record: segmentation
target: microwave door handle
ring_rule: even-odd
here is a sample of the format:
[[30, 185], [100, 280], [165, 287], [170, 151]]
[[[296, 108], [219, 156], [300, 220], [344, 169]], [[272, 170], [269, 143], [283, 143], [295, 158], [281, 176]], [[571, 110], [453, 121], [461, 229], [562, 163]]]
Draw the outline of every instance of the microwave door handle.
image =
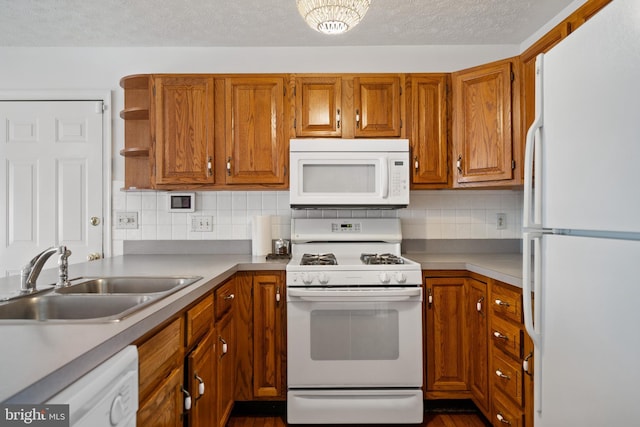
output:
[[389, 160], [386, 156], [381, 159], [381, 164], [382, 170], [381, 169], [382, 190], [382, 198], [387, 199], [389, 195]]

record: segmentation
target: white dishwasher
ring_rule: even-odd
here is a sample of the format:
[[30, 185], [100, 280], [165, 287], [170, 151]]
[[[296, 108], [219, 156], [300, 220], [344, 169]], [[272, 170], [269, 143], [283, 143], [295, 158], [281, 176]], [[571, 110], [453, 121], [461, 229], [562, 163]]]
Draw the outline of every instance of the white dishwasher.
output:
[[50, 399], [47, 403], [54, 404], [69, 404], [70, 427], [136, 427], [136, 414], [138, 407], [138, 354], [136, 346], [130, 345], [91, 371]]

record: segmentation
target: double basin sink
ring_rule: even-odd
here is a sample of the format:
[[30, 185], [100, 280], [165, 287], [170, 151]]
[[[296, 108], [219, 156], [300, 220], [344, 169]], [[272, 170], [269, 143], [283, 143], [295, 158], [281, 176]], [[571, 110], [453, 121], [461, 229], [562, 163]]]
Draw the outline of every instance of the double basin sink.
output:
[[201, 279], [201, 276], [164, 276], [160, 277], [131, 276], [123, 277], [81, 278], [72, 280], [69, 286], [43, 291], [39, 293], [10, 300], [0, 304], [0, 321], [8, 320], [26, 322], [34, 321], [61, 322], [111, 322], [118, 321], [155, 302]]

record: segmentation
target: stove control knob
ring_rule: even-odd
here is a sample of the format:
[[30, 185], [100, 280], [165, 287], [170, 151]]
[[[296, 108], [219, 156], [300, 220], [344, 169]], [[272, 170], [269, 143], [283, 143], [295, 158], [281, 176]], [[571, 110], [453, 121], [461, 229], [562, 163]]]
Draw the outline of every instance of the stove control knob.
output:
[[385, 284], [390, 282], [390, 277], [388, 273], [384, 272], [381, 272], [379, 276], [380, 281]]
[[307, 273], [305, 272], [303, 273], [302, 274], [302, 280], [304, 284], [308, 285], [312, 283], [313, 279], [314, 278]]
[[395, 275], [395, 280], [399, 283], [405, 283], [407, 279], [406, 274], [402, 272], [397, 272]]
[[328, 275], [324, 273], [320, 273], [318, 276], [318, 282], [319, 280], [320, 284], [325, 285], [329, 282], [329, 277]]

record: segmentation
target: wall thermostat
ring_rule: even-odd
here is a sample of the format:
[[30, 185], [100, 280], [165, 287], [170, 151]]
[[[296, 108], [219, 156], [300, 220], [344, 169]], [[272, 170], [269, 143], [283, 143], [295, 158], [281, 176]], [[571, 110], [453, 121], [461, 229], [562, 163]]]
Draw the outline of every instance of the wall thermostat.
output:
[[169, 212], [195, 212], [195, 193], [168, 193], [169, 203]]

